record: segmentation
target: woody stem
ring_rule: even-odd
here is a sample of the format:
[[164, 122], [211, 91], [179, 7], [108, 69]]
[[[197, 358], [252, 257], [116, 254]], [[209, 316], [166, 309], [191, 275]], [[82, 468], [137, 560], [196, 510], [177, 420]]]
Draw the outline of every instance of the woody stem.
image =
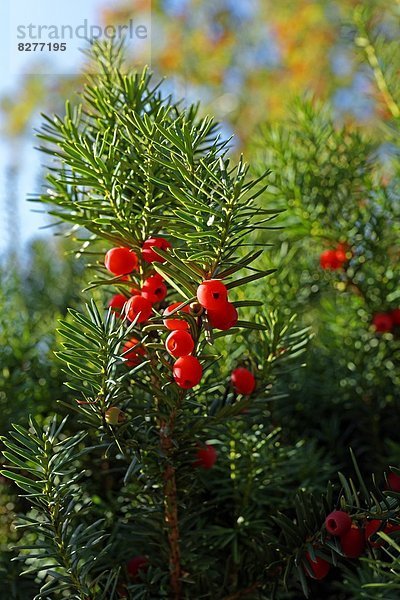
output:
[[173, 600], [180, 600], [181, 596], [181, 564], [179, 530], [176, 478], [175, 468], [170, 461], [173, 445], [171, 436], [172, 434], [176, 414], [173, 412], [170, 417], [169, 421], [162, 424], [160, 432], [161, 436], [161, 447], [167, 461], [163, 474], [164, 488], [164, 520], [167, 530], [169, 549], [170, 549], [169, 558], [170, 582]]

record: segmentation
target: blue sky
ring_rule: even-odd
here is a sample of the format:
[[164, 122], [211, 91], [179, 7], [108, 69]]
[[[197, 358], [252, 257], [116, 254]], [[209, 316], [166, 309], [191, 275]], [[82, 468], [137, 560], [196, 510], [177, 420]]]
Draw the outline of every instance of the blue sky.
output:
[[[64, 3], [47, 0], [1, 0], [0, 5], [0, 20], [1, 24], [0, 47], [1, 66], [0, 95], [11, 94], [18, 89], [23, 74], [35, 69], [34, 65], [40, 63], [35, 53], [18, 52], [16, 45], [18, 44], [16, 26], [39, 22], [45, 23], [50, 21], [75, 23], [82, 16], [82, 4], [85, 4], [84, 16], [94, 21], [99, 7], [104, 5], [104, 0], [71, 0]], [[35, 207], [26, 201], [27, 194], [37, 191], [38, 176], [41, 157], [31, 149], [35, 142], [33, 136], [27, 136], [15, 151], [11, 150], [9, 140], [0, 137], [0, 175], [1, 217], [0, 254], [5, 251], [11, 236], [16, 234], [9, 229], [9, 222], [5, 217], [5, 210], [17, 213], [15, 218], [20, 217], [19, 232], [23, 243], [38, 233], [45, 235], [46, 230], [40, 232], [40, 226], [46, 223], [45, 216], [31, 212]], [[69, 72], [77, 67], [81, 57], [75, 52], [46, 53], [48, 70], [56, 73]], [[7, 197], [6, 180], [6, 170], [16, 151], [21, 172], [18, 188], [13, 192], [17, 199], [17, 205]]]
[[[79, 49], [85, 46], [85, 40], [76, 37], [76, 28], [80, 26], [79, 35], [85, 35], [85, 29], [99, 24], [98, 16], [101, 9], [118, 4], [118, 0], [69, 0], [65, 2], [56, 2], [52, 0], [0, 0], [0, 65], [1, 69], [0, 88], [0, 96], [16, 94], [19, 88], [23, 74], [35, 74], [39, 70], [50, 78], [56, 75], [65, 75], [77, 73], [82, 62], [82, 55]], [[6, 210], [20, 216], [19, 231], [23, 244], [34, 235], [49, 235], [49, 230], [40, 231], [40, 227], [48, 222], [46, 218], [31, 211], [38, 208], [25, 200], [28, 194], [38, 191], [40, 163], [43, 158], [39, 153], [34, 151], [35, 140], [33, 134], [26, 137], [17, 148], [12, 148], [8, 139], [0, 136], [0, 255], [3, 254], [10, 242], [18, 239], [15, 231], [10, 231], [9, 221], [6, 217]], [[54, 26], [61, 32], [61, 25], [73, 28], [74, 39], [66, 39], [67, 48], [65, 52], [57, 51], [34, 52], [18, 51], [18, 43], [49, 42], [48, 36], [55, 34]], [[21, 171], [17, 188], [12, 195], [18, 199], [17, 203], [7, 195], [6, 182], [6, 172], [15, 155]], [[48, 27], [48, 31], [42, 27], [42, 39], [38, 39], [39, 25]], [[29, 31], [36, 37], [28, 38], [30, 23], [35, 27]], [[33, 125], [40, 123], [39, 115]], [[52, 42], [63, 41], [52, 38]]]

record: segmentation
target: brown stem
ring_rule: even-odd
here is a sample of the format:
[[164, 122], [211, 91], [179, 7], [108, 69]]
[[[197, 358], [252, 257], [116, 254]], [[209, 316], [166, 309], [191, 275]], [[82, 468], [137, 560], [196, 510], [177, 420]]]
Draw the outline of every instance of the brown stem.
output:
[[166, 457], [167, 463], [165, 467], [163, 476], [164, 484], [164, 519], [168, 533], [168, 539], [170, 551], [169, 563], [171, 592], [174, 600], [180, 600], [181, 596], [181, 563], [178, 512], [177, 491], [176, 484], [175, 469], [170, 460], [171, 454], [173, 447], [171, 436], [174, 425], [176, 415], [174, 411], [171, 415], [168, 423], [162, 423], [160, 428], [161, 442], [161, 447]]

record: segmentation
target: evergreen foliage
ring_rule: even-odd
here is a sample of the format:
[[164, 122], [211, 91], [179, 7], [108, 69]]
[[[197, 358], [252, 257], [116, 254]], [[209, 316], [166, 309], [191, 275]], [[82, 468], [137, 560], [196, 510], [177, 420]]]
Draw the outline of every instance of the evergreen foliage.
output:
[[[95, 45], [92, 52], [96, 67], [78, 104], [66, 106], [65, 117], [47, 117], [39, 136], [49, 157], [46, 192], [39, 198], [59, 220], [69, 222], [78, 241], [78, 254], [87, 257], [94, 276], [88, 285], [98, 295], [87, 302], [85, 313], [72, 309], [60, 322], [57, 358], [63, 363], [72, 395], [62, 403], [73, 416], [69, 421], [40, 423], [31, 417], [28, 429], [16, 424], [5, 443], [3, 475], [16, 483], [31, 507], [21, 518], [20, 560], [40, 589], [34, 598], [117, 599], [195, 598], [233, 600], [241, 598], [395, 598], [398, 588], [399, 550], [394, 527], [399, 524], [400, 494], [390, 482], [389, 463], [398, 464], [396, 421], [399, 351], [398, 329], [379, 335], [371, 322], [377, 311], [396, 309], [398, 298], [398, 226], [394, 218], [395, 179], [383, 187], [376, 155], [379, 143], [345, 127], [337, 130], [328, 111], [309, 102], [298, 103], [288, 124], [263, 129], [254, 178], [241, 157], [235, 165], [213, 119], [201, 116], [197, 106], [184, 107], [163, 93], [149, 73], [125, 74], [120, 47]], [[165, 351], [166, 328], [162, 312], [174, 301], [189, 309], [171, 314], [187, 323], [204, 374], [199, 385], [186, 390], [173, 382], [173, 360]], [[103, 309], [103, 290], [130, 294], [157, 272], [168, 286], [167, 299], [155, 303], [147, 321]], [[240, 316], [234, 327], [217, 332], [196, 294], [203, 280], [222, 279]], [[324, 519], [335, 508], [346, 512], [363, 541], [363, 559], [351, 558], [340, 538], [328, 535]], [[104, 253], [112, 246], [127, 246], [139, 256], [139, 268], [127, 277], [111, 275], [103, 266]], [[245, 367], [255, 376], [256, 388], [251, 394], [239, 394], [232, 385], [231, 372], [238, 367]], [[140, 258], [143, 244], [156, 235], [166, 237], [172, 246], [167, 250], [156, 249], [161, 261], [150, 263]], [[339, 243], [343, 244], [341, 266], [330, 273], [319, 268], [319, 254]], [[217, 451], [216, 464], [207, 470], [196, 463], [199, 449], [211, 446]], [[325, 579], [315, 582], [315, 559], [333, 565]], [[145, 352], [132, 362], [123, 344], [131, 339]], [[372, 519], [380, 524], [365, 544], [365, 528]], [[115, 407], [121, 420], [109, 418]], [[138, 557], [142, 568], [131, 566]]]

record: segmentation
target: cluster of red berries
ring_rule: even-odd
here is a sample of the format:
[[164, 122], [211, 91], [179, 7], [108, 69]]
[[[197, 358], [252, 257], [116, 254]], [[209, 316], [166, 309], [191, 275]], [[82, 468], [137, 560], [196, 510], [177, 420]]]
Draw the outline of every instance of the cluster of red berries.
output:
[[[368, 521], [365, 528], [359, 527], [353, 523], [350, 516], [345, 511], [334, 511], [326, 517], [325, 526], [327, 533], [340, 539], [340, 544], [343, 554], [348, 558], [357, 558], [363, 553], [367, 541], [369, 541], [369, 537], [375, 533], [379, 526], [371, 532]], [[321, 557], [315, 555], [315, 560], [312, 560], [311, 556], [307, 551], [306, 556], [312, 575], [313, 579], [321, 580], [326, 577], [330, 570], [331, 564]], [[379, 525], [382, 521], [378, 521]]]
[[223, 330], [227, 330], [236, 325], [238, 318], [238, 314], [236, 309], [233, 304], [228, 301], [228, 292], [226, 287], [221, 280], [215, 279], [211, 279], [202, 282], [197, 290], [197, 298], [199, 303], [206, 311], [208, 320], [212, 328]]
[[[111, 248], [106, 254], [105, 259], [105, 265], [108, 271], [117, 276], [122, 276], [127, 275], [138, 269], [139, 261], [137, 254], [131, 248], [123, 247]], [[158, 248], [165, 251], [171, 248], [171, 244], [165, 238], [159, 237], [151, 237], [143, 243], [142, 247], [141, 256], [142, 260], [148, 263], [159, 262], [164, 264], [165, 260], [154, 248]]]
[[[377, 548], [383, 545], [383, 540], [376, 536], [378, 531], [382, 531], [388, 535], [400, 530], [400, 526], [392, 523], [377, 519], [367, 519], [359, 526], [354, 523], [349, 514], [344, 511], [336, 510], [329, 514], [325, 520], [325, 528], [327, 533], [332, 536], [339, 538], [342, 552], [345, 557], [354, 559], [360, 557], [364, 551], [367, 544], [371, 547]], [[313, 578], [319, 580], [323, 579], [329, 572], [331, 564], [321, 557], [315, 555], [315, 560], [312, 559], [310, 553], [306, 552], [306, 558]], [[389, 489], [396, 492], [400, 492], [400, 477], [394, 473], [390, 472], [387, 479]]]
[[[167, 351], [174, 357], [178, 358], [173, 367], [173, 374], [175, 382], [181, 387], [188, 389], [200, 382], [202, 374], [201, 366], [196, 357], [191, 356], [194, 346], [194, 342], [188, 330], [190, 326], [185, 319], [175, 317], [175, 313], [191, 311], [189, 307], [176, 303], [166, 309], [164, 313], [164, 325], [172, 331], [166, 342]], [[228, 301], [228, 292], [226, 286], [218, 278], [202, 281], [197, 290], [197, 299], [201, 309], [206, 311], [208, 321], [213, 328], [228, 330], [236, 324], [238, 319], [238, 313], [233, 304]], [[238, 368], [232, 372], [231, 380], [236, 392], [246, 395], [251, 394], [255, 387], [255, 379], [251, 372], [244, 368]], [[173, 318], [165, 318], [172, 314]]]
[[384, 333], [393, 332], [395, 328], [400, 327], [400, 308], [397, 308], [387, 312], [379, 312], [374, 315], [372, 320], [372, 324], [374, 327], [376, 332], [380, 333]]
[[[195, 343], [189, 330], [189, 325], [187, 321], [179, 317], [179, 312], [184, 313], [190, 312], [191, 308], [176, 302], [164, 311], [164, 324], [171, 332], [166, 341], [166, 348], [170, 355], [177, 359], [173, 366], [173, 378], [177, 385], [185, 389], [191, 389], [200, 382], [202, 375], [202, 368], [198, 359], [192, 355]], [[225, 330], [236, 324], [238, 316], [235, 307], [228, 300], [227, 288], [220, 280], [212, 279], [201, 282], [198, 288], [197, 297], [201, 311], [206, 310], [211, 326]], [[165, 318], [171, 315], [173, 318]]]
[[[195, 343], [190, 331], [190, 327], [188, 322], [182, 318], [182, 313], [190, 313], [190, 306], [177, 302], [166, 308], [163, 314], [163, 322], [166, 328], [171, 331], [167, 338], [165, 343], [166, 349], [171, 356], [177, 359], [173, 366], [173, 377], [176, 384], [183, 389], [191, 389], [200, 382], [203, 370], [199, 361], [192, 353], [195, 347]], [[171, 315], [173, 317], [167, 319]]]
[[[338, 243], [335, 249], [330, 249], [321, 253], [320, 258], [320, 267], [327, 270], [337, 270], [343, 268], [343, 266], [349, 259], [349, 254], [352, 255], [348, 245], [344, 243]], [[379, 312], [374, 315], [372, 319], [372, 324], [376, 332], [381, 333], [393, 332], [398, 327], [400, 327], [400, 308], [398, 308], [385, 312]]]
[[[152, 313], [154, 304], [164, 301], [167, 294], [167, 288], [161, 275], [156, 273], [148, 277], [145, 281], [140, 290], [136, 288], [131, 289], [129, 298], [122, 294], [115, 294], [108, 304], [114, 311], [120, 314], [124, 312], [130, 321], [137, 319], [137, 323], [142, 323], [148, 320]], [[137, 269], [139, 262], [137, 254], [131, 249], [124, 247], [117, 247], [109, 250], [105, 257], [105, 266], [111, 273], [124, 279], [131, 273]], [[142, 259], [148, 263], [158, 262], [162, 263], [166, 260], [158, 254], [154, 248], [159, 248], [165, 251], [172, 246], [166, 239], [153, 237], [147, 240], [143, 243], [141, 255]]]
[[366, 544], [364, 529], [359, 527], [353, 523], [350, 516], [344, 511], [337, 510], [328, 515], [325, 521], [325, 526], [327, 533], [335, 537], [339, 537], [342, 551], [345, 556], [349, 558], [358, 558], [364, 550]]
[[[202, 282], [197, 289], [197, 309], [178, 302], [167, 307], [163, 315], [164, 326], [171, 331], [165, 342], [166, 349], [171, 356], [176, 359], [172, 369], [173, 379], [178, 386], [184, 389], [191, 389], [199, 383], [202, 377], [203, 369], [197, 357], [192, 355], [195, 348], [195, 342], [190, 331], [189, 323], [184, 317], [184, 313], [200, 316], [205, 310], [210, 326], [225, 331], [237, 324], [238, 314], [233, 304], [229, 302], [227, 288], [220, 279], [210, 279]], [[117, 312], [125, 314], [129, 320], [143, 323], [151, 316], [154, 304], [161, 302], [166, 298], [167, 289], [160, 274], [154, 274], [146, 279], [141, 289], [132, 288], [130, 299], [122, 294], [116, 294], [108, 305]], [[116, 276], [125, 277], [138, 268], [138, 257], [133, 250], [125, 247], [117, 247], [108, 251], [105, 258], [105, 267]], [[251, 394], [255, 387], [255, 379], [251, 372], [241, 367], [232, 371], [231, 380], [236, 393], [247, 395]], [[153, 237], [143, 243], [141, 257], [147, 263], [166, 261], [157, 253], [156, 248], [166, 250], [172, 246], [166, 239]], [[135, 367], [147, 352], [139, 340], [133, 337], [124, 344], [122, 352], [128, 367]]]
[[129, 298], [122, 294], [115, 295], [109, 302], [109, 307], [113, 309], [119, 315], [124, 314], [131, 321], [137, 320], [138, 323], [144, 323], [149, 319], [153, 311], [153, 304], [160, 302], [164, 299], [167, 293], [167, 289], [160, 274], [155, 274], [146, 279], [141, 289], [131, 288]]
[[349, 250], [347, 245], [342, 243], [338, 243], [335, 249], [330, 249], [325, 251], [321, 253], [320, 258], [320, 265], [322, 269], [335, 270], [341, 269], [348, 260], [348, 252]]

